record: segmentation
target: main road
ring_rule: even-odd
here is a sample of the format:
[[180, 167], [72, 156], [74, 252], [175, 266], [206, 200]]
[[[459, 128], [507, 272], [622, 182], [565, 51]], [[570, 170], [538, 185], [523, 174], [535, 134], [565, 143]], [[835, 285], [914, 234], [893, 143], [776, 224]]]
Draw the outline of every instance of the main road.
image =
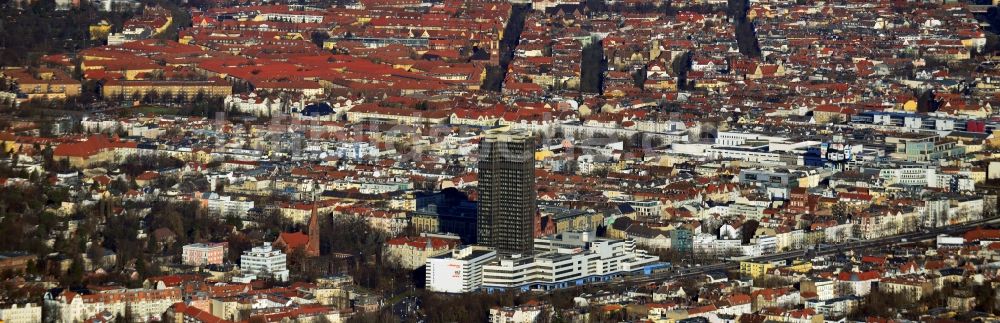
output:
[[[897, 235], [867, 240], [828, 245], [814, 251], [815, 256], [831, 255], [853, 250], [877, 248], [931, 239], [943, 234], [947, 235], [959, 233], [987, 224], [1000, 223], [1000, 216], [994, 217], [964, 223]], [[738, 261], [732, 260], [721, 263], [689, 268], [683, 268], [676, 271], [657, 272], [649, 275], [633, 276], [628, 276], [621, 280], [616, 280], [598, 284], [630, 285], [701, 276], [711, 272], [739, 268], [739, 261], [767, 262], [796, 259], [805, 257], [807, 250], [796, 250], [787, 252], [778, 253], [742, 259]]]

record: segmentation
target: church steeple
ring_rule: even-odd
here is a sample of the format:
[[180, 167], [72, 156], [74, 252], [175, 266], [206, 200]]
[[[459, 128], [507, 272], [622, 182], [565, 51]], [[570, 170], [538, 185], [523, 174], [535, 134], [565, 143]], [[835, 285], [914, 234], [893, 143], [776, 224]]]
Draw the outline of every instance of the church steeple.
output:
[[320, 230], [318, 222], [319, 221], [318, 208], [315, 192], [313, 193], [312, 210], [308, 226], [308, 241], [305, 252], [308, 257], [315, 257], [320, 255], [320, 250], [319, 246], [320, 240]]

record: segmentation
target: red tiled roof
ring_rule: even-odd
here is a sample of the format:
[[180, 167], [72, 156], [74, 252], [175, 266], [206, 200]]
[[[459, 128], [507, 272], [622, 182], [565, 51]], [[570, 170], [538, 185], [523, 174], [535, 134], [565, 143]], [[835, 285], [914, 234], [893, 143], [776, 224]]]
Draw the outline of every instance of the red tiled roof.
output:
[[745, 294], [740, 293], [736, 293], [736, 294], [731, 295], [728, 300], [731, 305], [747, 304], [751, 303], [752, 300], [750, 296]]
[[148, 181], [156, 178], [159, 177], [159, 173], [154, 171], [147, 171], [143, 173], [137, 176], [136, 175], [136, 180]]
[[862, 263], [884, 264], [886, 263], [886, 258], [882, 257], [870, 256], [863, 256], [861, 260]]
[[848, 272], [844, 271], [839, 273], [837, 278], [841, 281], [867, 281], [876, 280], [881, 278], [881, 274], [877, 271], [853, 272]]
[[277, 240], [275, 241], [275, 245], [284, 245], [286, 250], [292, 250], [300, 248], [304, 248], [308, 243], [309, 239], [308, 235], [302, 232], [281, 232]]
[[53, 156], [64, 157], [81, 157], [86, 158], [106, 150], [117, 148], [135, 148], [137, 145], [133, 142], [110, 141], [105, 135], [95, 135], [90, 137], [84, 142], [66, 143], [58, 145], [53, 151]]
[[189, 322], [192, 320], [203, 323], [228, 323], [233, 322], [215, 316], [210, 313], [196, 307], [187, 305], [181, 302], [178, 302], [171, 306], [174, 312], [174, 313], [183, 314], [184, 317], [189, 318], [184, 322]]
[[970, 243], [977, 242], [983, 240], [1000, 240], [1000, 230], [996, 230], [977, 228], [970, 231], [966, 232], [963, 236], [966, 243]]

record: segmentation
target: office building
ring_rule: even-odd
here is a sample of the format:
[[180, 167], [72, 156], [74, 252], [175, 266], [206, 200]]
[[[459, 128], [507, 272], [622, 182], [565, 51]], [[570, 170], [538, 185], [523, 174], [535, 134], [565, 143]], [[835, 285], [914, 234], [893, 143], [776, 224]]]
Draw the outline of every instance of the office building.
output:
[[664, 266], [656, 256], [649, 255], [643, 250], [637, 249], [634, 240], [617, 240], [597, 237], [593, 231], [571, 231], [534, 240], [535, 255], [504, 255], [484, 266], [482, 270], [484, 290], [549, 290], [577, 286], [592, 282], [605, 281], [627, 274], [634, 273], [650, 274], [653, 270]]
[[495, 248], [501, 254], [530, 254], [533, 248], [532, 243], [534, 228], [533, 220], [536, 212], [536, 196], [534, 172], [534, 138], [529, 131], [515, 131], [508, 128], [499, 128], [487, 131], [479, 144], [478, 183], [477, 232], [478, 243]]

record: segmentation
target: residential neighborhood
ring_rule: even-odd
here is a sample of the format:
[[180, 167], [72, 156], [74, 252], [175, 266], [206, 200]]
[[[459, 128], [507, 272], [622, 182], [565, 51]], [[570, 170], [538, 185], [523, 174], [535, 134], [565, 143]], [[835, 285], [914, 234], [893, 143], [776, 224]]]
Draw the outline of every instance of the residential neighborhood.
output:
[[995, 1], [965, 0], [586, 0], [366, 0], [324, 1], [24, 0], [0, 4], [0, 322], [1000, 322], [1000, 110], [1000, 8]]

